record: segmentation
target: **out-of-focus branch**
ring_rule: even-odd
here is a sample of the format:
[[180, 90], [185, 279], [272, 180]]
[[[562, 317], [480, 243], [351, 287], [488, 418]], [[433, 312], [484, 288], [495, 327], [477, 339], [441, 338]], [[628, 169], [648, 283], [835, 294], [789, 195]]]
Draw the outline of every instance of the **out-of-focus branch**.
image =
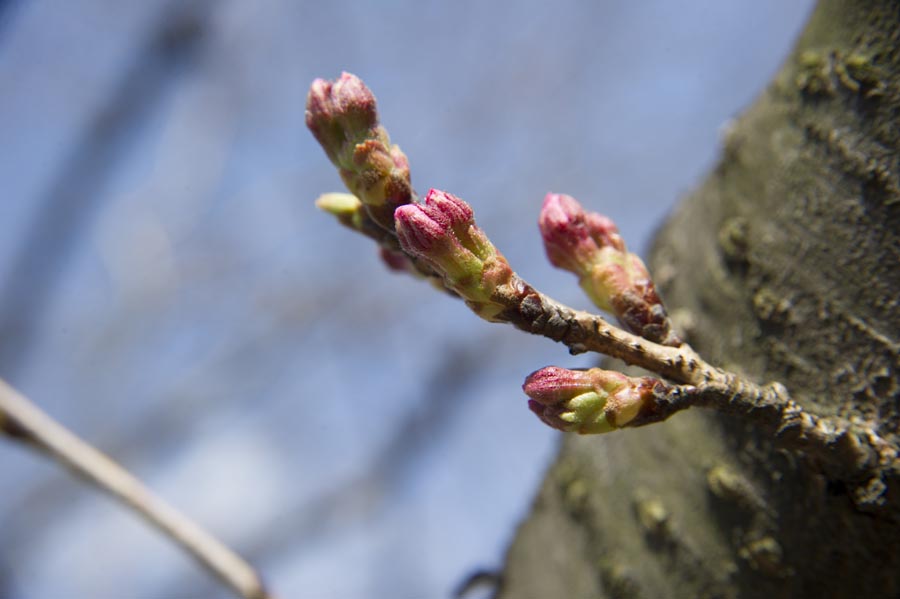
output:
[[122, 503], [175, 542], [238, 595], [246, 599], [272, 599], [254, 568], [225, 545], [186, 516], [154, 494], [138, 479], [108, 457], [82, 440], [46, 414], [5, 382], [0, 379], [0, 430], [10, 438], [40, 450]]

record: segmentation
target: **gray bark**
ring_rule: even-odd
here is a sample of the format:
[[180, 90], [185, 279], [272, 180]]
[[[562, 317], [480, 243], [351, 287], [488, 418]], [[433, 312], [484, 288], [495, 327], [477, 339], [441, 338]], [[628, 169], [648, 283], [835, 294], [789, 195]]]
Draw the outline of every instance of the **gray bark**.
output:
[[[894, 0], [822, 0], [781, 72], [753, 106], [727, 133], [721, 162], [705, 183], [683, 202], [659, 234], [650, 260], [663, 295], [694, 348], [710, 361], [763, 382], [780, 380], [803, 407], [816, 414], [841, 416], [873, 430], [895, 445], [900, 441], [900, 45], [900, 5]], [[852, 463], [842, 472], [828, 471], [802, 454], [776, 450], [773, 441], [739, 418], [694, 409], [657, 425], [595, 437], [567, 437], [513, 543], [498, 596], [502, 598], [591, 597], [900, 597], [900, 481], [890, 476], [869, 479], [855, 475]]]

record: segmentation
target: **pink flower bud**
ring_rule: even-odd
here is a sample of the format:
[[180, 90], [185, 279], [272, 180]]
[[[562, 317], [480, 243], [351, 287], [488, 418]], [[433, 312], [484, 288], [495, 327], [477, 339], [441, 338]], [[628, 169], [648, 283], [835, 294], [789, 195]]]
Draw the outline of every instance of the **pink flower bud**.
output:
[[426, 210], [435, 217], [446, 221], [450, 227], [457, 227], [461, 225], [468, 225], [474, 223], [474, 213], [471, 207], [465, 202], [459, 198], [449, 193], [431, 188], [426, 196], [425, 201]]
[[431, 217], [420, 204], [409, 204], [397, 208], [394, 216], [397, 234], [402, 248], [407, 253], [416, 256], [429, 259], [431, 253], [447, 243], [449, 239], [449, 231], [447, 225]]
[[633, 378], [617, 372], [597, 368], [586, 370], [571, 370], [550, 366], [537, 371], [528, 376], [522, 388], [530, 398], [529, 407], [545, 423], [560, 430], [585, 434], [603, 433], [628, 425], [646, 407], [654, 404], [656, 390], [665, 383], [651, 377]]
[[578, 395], [594, 389], [594, 381], [589, 371], [579, 370], [573, 370], [552, 366], [548, 366], [532, 373], [527, 377], [523, 386], [523, 390], [527, 396], [544, 405], [554, 405]]
[[375, 97], [359, 78], [349, 73], [343, 73], [335, 83], [322, 79], [316, 79], [311, 86], [307, 99], [306, 114], [306, 124], [333, 162], [337, 163], [347, 144], [365, 137], [370, 130], [376, 127], [378, 122]]
[[376, 102], [374, 95], [358, 76], [342, 71], [341, 77], [332, 85], [332, 96], [339, 111], [349, 119], [357, 118], [361, 123], [366, 123], [371, 127], [377, 123]]
[[545, 198], [539, 218], [539, 225], [548, 257], [553, 265], [579, 275], [589, 269], [599, 248], [591, 236], [585, 220], [586, 215], [580, 204], [571, 196], [549, 193]]
[[435, 189], [431, 189], [426, 196], [424, 208], [434, 219], [444, 223], [451, 229], [460, 243], [480, 259], [486, 261], [498, 255], [497, 250], [482, 231], [475, 224], [473, 209], [464, 201], [449, 193]]
[[[498, 255], [496, 249], [475, 224], [473, 210], [467, 203], [452, 194], [436, 189], [430, 189], [423, 205], [416, 205], [414, 211], [421, 213], [417, 218], [425, 217], [434, 225], [422, 226], [426, 229], [433, 229], [435, 225], [439, 226], [443, 234], [452, 237], [459, 245], [480, 260], [485, 261]], [[413, 210], [406, 206], [401, 206], [395, 214], [395, 219], [399, 219], [402, 211], [407, 223], [403, 226], [408, 226]], [[404, 250], [415, 254], [422, 243], [413, 243], [408, 250], [404, 245]], [[399, 236], [401, 226], [398, 221], [397, 229]]]
[[505, 259], [476, 225], [471, 207], [461, 199], [440, 190], [432, 189], [428, 193], [424, 204], [409, 204], [398, 207], [394, 214], [397, 235], [403, 250], [407, 253], [423, 260], [443, 279], [444, 286], [461, 296], [478, 315], [487, 320], [493, 320], [506, 307], [494, 297], [495, 291], [512, 280], [514, 273]]
[[459, 283], [472, 285], [480, 280], [484, 263], [463, 246], [453, 234], [448, 222], [433, 218], [423, 206], [416, 204], [408, 204], [398, 207], [394, 215], [397, 235], [401, 246], [406, 253], [423, 259], [439, 274], [443, 277], [446, 283], [456, 291]]
[[585, 214], [585, 225], [590, 236], [600, 248], [609, 247], [621, 252], [625, 252], [625, 244], [616, 225], [610, 218], [595, 212], [589, 212]]
[[539, 224], [548, 257], [554, 265], [576, 274], [583, 289], [597, 307], [615, 314], [624, 328], [654, 342], [674, 346], [680, 345], [681, 341], [673, 331], [664, 307], [656, 292], [647, 270], [640, 258], [628, 252], [616, 226], [611, 219], [599, 214], [585, 211], [575, 199], [561, 194], [547, 194], [539, 220]]
[[391, 144], [387, 132], [378, 122], [375, 97], [359, 78], [344, 72], [336, 82], [318, 79], [313, 82], [307, 100], [306, 121], [309, 128], [320, 143], [331, 161], [338, 167], [342, 179], [349, 190], [361, 200], [371, 220], [387, 231], [394, 231], [393, 213], [397, 207], [412, 201], [414, 194], [411, 186], [408, 160], [399, 147]]

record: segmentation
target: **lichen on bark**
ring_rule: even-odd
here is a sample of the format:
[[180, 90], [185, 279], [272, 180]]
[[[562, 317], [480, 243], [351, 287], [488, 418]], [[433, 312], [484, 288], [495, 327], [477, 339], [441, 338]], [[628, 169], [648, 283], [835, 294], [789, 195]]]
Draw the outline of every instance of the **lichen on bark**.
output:
[[[726, 136], [721, 162], [703, 185], [681, 204], [657, 237], [650, 264], [656, 273], [673, 273], [658, 283], [669, 308], [692, 316], [688, 342], [710, 361], [761, 382], [779, 380], [806, 410], [821, 416], [839, 416], [878, 433], [896, 447], [900, 440], [900, 98], [900, 11], [891, 0], [822, 0], [776, 79]], [[594, 438], [567, 437], [509, 551], [499, 597], [892, 597], [900, 595], [900, 482], [892, 476], [842, 477], [799, 451], [776, 450], [771, 438], [739, 417], [691, 410], [657, 426]]]

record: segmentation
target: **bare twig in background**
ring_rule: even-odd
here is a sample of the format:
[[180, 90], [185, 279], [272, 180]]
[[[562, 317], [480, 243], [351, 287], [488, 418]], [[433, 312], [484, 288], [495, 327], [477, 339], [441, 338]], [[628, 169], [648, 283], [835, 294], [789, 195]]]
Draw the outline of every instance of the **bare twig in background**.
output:
[[0, 430], [12, 438], [43, 451], [53, 459], [117, 499], [182, 547], [202, 565], [244, 599], [268, 599], [272, 597], [266, 590], [259, 575], [247, 562], [194, 522], [151, 492], [143, 483], [105, 455], [83, 441], [44, 413], [18, 392], [0, 379]]

